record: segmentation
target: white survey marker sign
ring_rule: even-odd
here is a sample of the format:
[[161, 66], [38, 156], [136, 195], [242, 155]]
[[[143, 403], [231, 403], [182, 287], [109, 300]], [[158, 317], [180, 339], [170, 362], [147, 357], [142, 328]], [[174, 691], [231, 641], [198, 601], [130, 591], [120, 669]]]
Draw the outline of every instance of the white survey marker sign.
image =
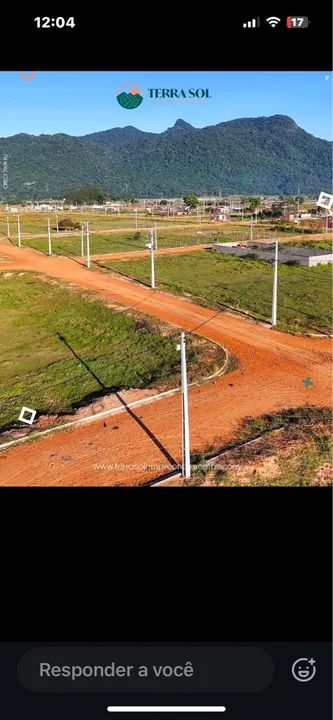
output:
[[333, 195], [323, 192], [321, 192], [318, 199], [317, 204], [317, 206], [321, 207], [329, 211], [330, 211], [333, 204]]
[[[20, 413], [19, 417], [19, 421], [31, 425], [33, 424], [37, 411], [33, 409], [23, 406]], [[26, 414], [30, 415], [30, 417], [25, 417]]]

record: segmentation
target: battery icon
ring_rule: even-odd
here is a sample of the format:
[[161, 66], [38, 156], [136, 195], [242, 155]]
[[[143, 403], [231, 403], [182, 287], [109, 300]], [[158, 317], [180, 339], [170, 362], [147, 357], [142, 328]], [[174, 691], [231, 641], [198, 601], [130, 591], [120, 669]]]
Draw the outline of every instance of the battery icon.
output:
[[308, 17], [304, 16], [288, 16], [286, 22], [287, 28], [291, 29], [306, 28], [307, 28], [309, 24], [309, 20]]

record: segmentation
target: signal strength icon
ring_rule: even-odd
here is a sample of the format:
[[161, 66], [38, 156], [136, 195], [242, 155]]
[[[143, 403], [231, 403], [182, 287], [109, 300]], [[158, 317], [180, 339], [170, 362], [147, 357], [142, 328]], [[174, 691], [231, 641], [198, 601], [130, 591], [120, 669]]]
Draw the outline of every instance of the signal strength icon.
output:
[[243, 23], [243, 28], [256, 28], [260, 27], [260, 18], [258, 17], [259, 18], [254, 18], [248, 21]]
[[273, 16], [266, 19], [267, 23], [269, 23], [270, 26], [274, 28], [275, 27], [278, 25], [281, 20], [280, 18]]

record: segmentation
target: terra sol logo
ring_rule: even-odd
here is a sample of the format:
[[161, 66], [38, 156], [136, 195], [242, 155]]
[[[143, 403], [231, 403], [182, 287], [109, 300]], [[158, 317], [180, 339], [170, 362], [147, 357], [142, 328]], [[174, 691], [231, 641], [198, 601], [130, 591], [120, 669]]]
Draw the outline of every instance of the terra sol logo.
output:
[[126, 83], [117, 89], [117, 101], [123, 108], [128, 109], [134, 109], [140, 106], [143, 100], [143, 91], [136, 85], [130, 83]]

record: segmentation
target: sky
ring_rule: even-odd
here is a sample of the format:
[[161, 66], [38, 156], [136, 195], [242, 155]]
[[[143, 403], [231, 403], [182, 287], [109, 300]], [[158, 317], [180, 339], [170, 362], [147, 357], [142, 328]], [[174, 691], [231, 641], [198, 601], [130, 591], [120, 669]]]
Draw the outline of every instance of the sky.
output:
[[[18, 72], [0, 72], [0, 137], [7, 137], [18, 133], [43, 134], [66, 133], [72, 135], [82, 135], [102, 130], [130, 125], [146, 131], [161, 132], [173, 125], [179, 117], [198, 128], [242, 117], [254, 117], [278, 114], [291, 116], [299, 126], [317, 137], [332, 140], [332, 72], [139, 72], [128, 72], [37, 72], [31, 81], [23, 80]], [[152, 100], [149, 96], [148, 88], [209, 88], [210, 99], [198, 102], [180, 100], [176, 101]], [[128, 91], [131, 86], [139, 86], [143, 92], [144, 100], [138, 108], [130, 110], [122, 108], [115, 97], [123, 89]]]

